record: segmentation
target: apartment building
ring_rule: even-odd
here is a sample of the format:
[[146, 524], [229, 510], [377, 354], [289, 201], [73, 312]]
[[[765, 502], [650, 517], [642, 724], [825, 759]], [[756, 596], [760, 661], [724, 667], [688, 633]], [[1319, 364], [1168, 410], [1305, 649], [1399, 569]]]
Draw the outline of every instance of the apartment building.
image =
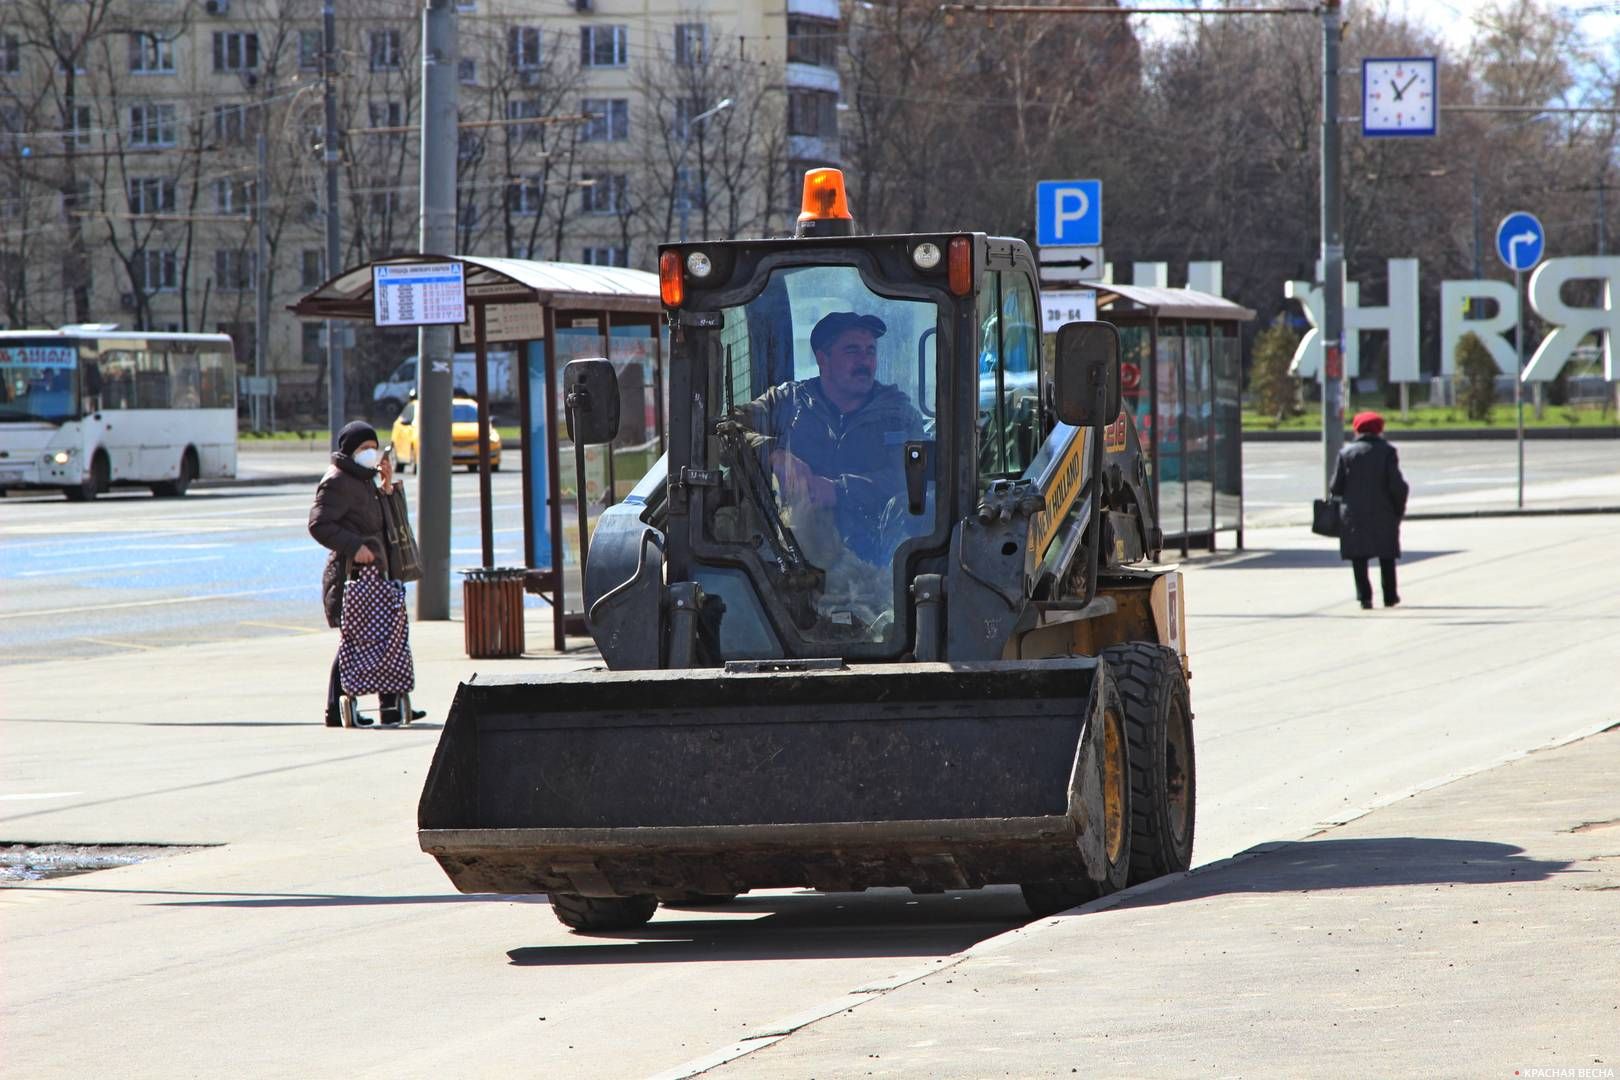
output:
[[[265, 324], [265, 368], [278, 377], [281, 418], [324, 418], [325, 352], [318, 328], [287, 316], [285, 305], [325, 279], [321, 26], [318, 0], [11, 0], [0, 8], [0, 321], [9, 326], [102, 322], [157, 329], [224, 330], [234, 336], [243, 373], [252, 371], [257, 324]], [[640, 0], [472, 0], [457, 5], [459, 42], [458, 251], [469, 253], [651, 267], [659, 241], [681, 237], [756, 235], [790, 228], [803, 168], [838, 162], [840, 21], [837, 0], [753, 0], [680, 6]], [[380, 0], [340, 2], [335, 63], [342, 154], [340, 207], [345, 266], [416, 247], [421, 57], [419, 9]], [[363, 409], [371, 387], [413, 344], [362, 328], [350, 357], [350, 411]]]

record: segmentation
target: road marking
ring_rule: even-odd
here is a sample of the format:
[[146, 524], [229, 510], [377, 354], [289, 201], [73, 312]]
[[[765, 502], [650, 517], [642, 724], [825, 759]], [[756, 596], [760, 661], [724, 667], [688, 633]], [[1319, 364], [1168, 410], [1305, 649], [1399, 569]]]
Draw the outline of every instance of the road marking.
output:
[[14, 794], [0, 794], [0, 801], [19, 801], [53, 799], [76, 796], [83, 793], [76, 791], [69, 792], [22, 793]]
[[94, 637], [80, 637], [79, 640], [100, 644], [143, 651], [155, 651], [159, 646]]
[[322, 629], [303, 626], [298, 626], [271, 622], [250, 620], [240, 620], [238, 625], [262, 627], [274, 629], [293, 631], [301, 633], [320, 633]]
[[35, 610], [6, 613], [0, 613], [0, 620], [99, 612], [110, 610], [193, 603], [250, 596], [308, 591], [307, 585], [248, 590], [193, 596], [79, 606], [66, 608]]
[[134, 561], [104, 561], [94, 564], [18, 572], [15, 577], [26, 577], [100, 571], [112, 572], [134, 567], [151, 566], [222, 560], [224, 555], [190, 556], [182, 558]]

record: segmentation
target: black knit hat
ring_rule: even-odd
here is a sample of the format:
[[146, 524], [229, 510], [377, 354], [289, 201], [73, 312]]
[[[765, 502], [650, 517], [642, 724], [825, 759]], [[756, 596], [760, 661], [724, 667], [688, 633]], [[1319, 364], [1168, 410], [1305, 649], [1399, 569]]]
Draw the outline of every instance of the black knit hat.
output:
[[338, 452], [351, 457], [360, 446], [368, 441], [378, 441], [378, 435], [372, 426], [362, 421], [353, 421], [343, 427], [338, 436]]

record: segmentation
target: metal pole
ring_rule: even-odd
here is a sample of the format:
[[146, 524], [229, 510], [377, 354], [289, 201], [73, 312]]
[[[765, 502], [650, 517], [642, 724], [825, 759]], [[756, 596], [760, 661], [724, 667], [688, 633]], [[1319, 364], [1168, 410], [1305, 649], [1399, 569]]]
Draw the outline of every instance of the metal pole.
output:
[[[323, 0], [323, 31], [322, 72], [324, 108], [323, 159], [325, 186], [325, 275], [334, 277], [341, 269], [341, 240], [339, 194], [340, 141], [338, 136], [335, 73], [337, 50], [334, 0]], [[328, 416], [330, 447], [335, 452], [338, 434], [346, 420], [344, 366], [341, 347], [338, 342], [338, 323], [328, 319], [325, 324], [328, 377]]]
[[1522, 377], [1524, 366], [1524, 301], [1522, 285], [1522, 271], [1515, 269], [1516, 331], [1516, 346], [1517, 362], [1514, 377], [1514, 395], [1517, 418], [1517, 505], [1521, 510], [1524, 505], [1524, 417], [1522, 387]]
[[255, 291], [255, 339], [254, 362], [256, 392], [253, 396], [253, 422], [256, 431], [263, 431], [266, 404], [264, 391], [265, 355], [269, 316], [269, 260], [266, 205], [267, 173], [267, 138], [265, 130], [269, 120], [261, 103], [258, 110], [257, 159], [255, 182], [256, 249], [254, 269]]
[[[417, 589], [419, 620], [448, 620], [450, 611], [451, 432], [454, 326], [424, 326], [419, 329], [418, 364], [419, 381], [418, 408], [419, 465], [418, 530], [423, 576]], [[441, 255], [452, 255], [455, 241], [457, 141], [457, 44], [454, 0], [426, 0], [422, 10], [422, 58], [419, 251]]]
[[1339, 452], [1343, 444], [1342, 359], [1344, 258], [1340, 180], [1340, 139], [1338, 115], [1340, 40], [1340, 0], [1324, 0], [1322, 7], [1323, 50], [1322, 57], [1321, 206], [1321, 258], [1323, 277], [1323, 355], [1321, 377], [1324, 468], [1324, 495], [1330, 486]]
[[1476, 159], [1472, 179], [1471, 203], [1473, 242], [1473, 278], [1478, 281], [1482, 276], [1482, 246], [1478, 163]]
[[489, 423], [486, 328], [486, 305], [481, 302], [474, 307], [476, 361], [475, 380], [478, 408], [478, 432], [480, 515], [482, 565], [487, 569], [494, 566]]

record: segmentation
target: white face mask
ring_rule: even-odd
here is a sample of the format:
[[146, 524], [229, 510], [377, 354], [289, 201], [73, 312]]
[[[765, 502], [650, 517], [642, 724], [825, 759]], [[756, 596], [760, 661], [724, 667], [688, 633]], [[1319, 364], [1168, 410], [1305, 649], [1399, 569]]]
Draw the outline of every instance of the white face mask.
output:
[[379, 465], [381, 458], [381, 451], [375, 447], [357, 451], [353, 456], [355, 463], [366, 469], [374, 469]]

